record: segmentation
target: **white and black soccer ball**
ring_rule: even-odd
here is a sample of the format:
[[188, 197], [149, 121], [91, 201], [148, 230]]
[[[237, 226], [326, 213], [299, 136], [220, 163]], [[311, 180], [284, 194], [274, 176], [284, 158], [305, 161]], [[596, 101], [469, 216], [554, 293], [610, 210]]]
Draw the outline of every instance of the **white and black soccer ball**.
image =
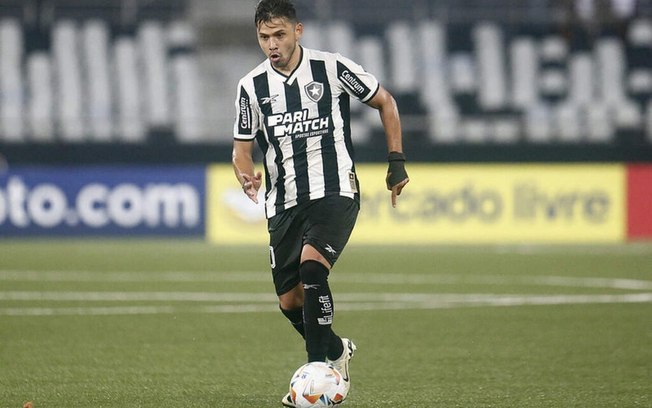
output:
[[342, 375], [331, 365], [324, 362], [312, 362], [304, 365], [297, 369], [290, 381], [290, 395], [293, 403], [299, 408], [308, 408], [333, 407], [342, 402], [346, 396], [348, 390], [344, 383]]

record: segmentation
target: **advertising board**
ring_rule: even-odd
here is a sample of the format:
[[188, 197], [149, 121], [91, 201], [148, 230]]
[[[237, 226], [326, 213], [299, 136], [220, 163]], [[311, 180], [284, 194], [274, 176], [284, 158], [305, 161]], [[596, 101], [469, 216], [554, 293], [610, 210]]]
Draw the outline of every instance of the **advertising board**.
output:
[[[351, 242], [366, 244], [425, 244], [440, 243], [463, 244], [494, 243], [600, 243], [623, 242], [626, 233], [625, 168], [620, 165], [445, 165], [411, 164], [409, 168], [410, 182], [400, 197], [396, 208], [391, 208], [390, 195], [385, 186], [386, 165], [358, 165], [357, 171], [361, 186], [361, 210]], [[207, 232], [209, 240], [218, 243], [267, 243], [267, 237], [263, 205], [250, 202], [237, 185], [230, 166], [217, 165], [210, 168], [208, 179], [209, 200]]]
[[0, 236], [94, 235], [99, 236], [164, 235], [203, 236], [204, 228], [205, 172], [203, 167], [112, 167], [34, 167], [14, 168], [0, 174]]
[[627, 171], [627, 187], [628, 237], [635, 240], [646, 239], [652, 239], [652, 165], [629, 165]]
[[258, 204], [254, 204], [243, 192], [235, 178], [232, 167], [228, 165], [217, 164], [209, 167], [207, 173], [207, 237], [209, 241], [220, 244], [264, 244], [268, 243], [267, 232], [267, 226], [264, 209], [264, 185], [259, 191]]

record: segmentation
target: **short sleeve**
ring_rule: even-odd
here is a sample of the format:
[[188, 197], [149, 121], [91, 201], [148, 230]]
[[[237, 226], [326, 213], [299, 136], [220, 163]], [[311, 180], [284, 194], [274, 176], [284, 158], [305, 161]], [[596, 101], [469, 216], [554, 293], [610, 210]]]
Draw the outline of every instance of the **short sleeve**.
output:
[[236, 119], [234, 125], [234, 139], [239, 140], [253, 140], [258, 130], [258, 115], [256, 114], [255, 99], [252, 98], [252, 94], [246, 88], [242, 81], [238, 86], [237, 95], [235, 103], [236, 111]]
[[367, 102], [372, 99], [378, 91], [380, 85], [375, 76], [364, 70], [361, 66], [347, 58], [338, 54], [336, 62], [337, 74], [337, 78], [347, 93], [363, 102]]

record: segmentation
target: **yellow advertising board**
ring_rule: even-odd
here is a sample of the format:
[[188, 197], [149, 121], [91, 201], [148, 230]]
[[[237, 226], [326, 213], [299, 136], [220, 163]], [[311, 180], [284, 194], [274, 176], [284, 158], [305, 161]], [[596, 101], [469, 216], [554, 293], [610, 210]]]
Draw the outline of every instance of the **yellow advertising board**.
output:
[[268, 244], [267, 225], [264, 210], [264, 185], [259, 192], [259, 204], [255, 204], [244, 194], [237, 181], [231, 165], [213, 165], [208, 167], [206, 203], [206, 219], [207, 237], [209, 241], [220, 244]]
[[[413, 163], [407, 166], [411, 181], [399, 198], [397, 208], [392, 208], [389, 193], [385, 186], [386, 165], [358, 165], [357, 170], [361, 186], [362, 208], [350, 243], [379, 244], [424, 244], [439, 243], [462, 244], [493, 243], [602, 243], [623, 241], [625, 236], [625, 167], [620, 165], [544, 165], [434, 165]], [[210, 240], [219, 243], [267, 243], [267, 236], [262, 204], [254, 207], [241, 192], [229, 166], [215, 166], [209, 171], [208, 235]]]

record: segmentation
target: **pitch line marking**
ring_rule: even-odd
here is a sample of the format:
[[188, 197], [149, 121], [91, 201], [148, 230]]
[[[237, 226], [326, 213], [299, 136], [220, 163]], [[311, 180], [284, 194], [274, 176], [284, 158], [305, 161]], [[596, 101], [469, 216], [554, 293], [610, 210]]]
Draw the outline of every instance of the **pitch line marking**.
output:
[[[652, 293], [597, 295], [507, 295], [467, 294], [414, 294], [410, 293], [396, 294], [360, 294], [350, 293], [337, 296], [343, 300], [338, 302], [338, 310], [345, 311], [420, 310], [447, 309], [467, 307], [507, 307], [548, 305], [652, 303]], [[97, 307], [28, 307], [0, 308], [0, 316], [18, 316], [113, 315], [137, 315], [193, 313], [220, 314], [269, 312], [279, 312], [276, 302], [261, 301], [257, 303], [181, 307], [169, 306], [119, 306]], [[346, 298], [355, 298], [360, 302], [355, 302]]]
[[247, 271], [239, 272], [209, 272], [175, 271], [165, 272], [125, 271], [121, 272], [115, 271], [46, 271], [30, 270], [0, 270], [0, 281], [38, 281], [61, 282], [112, 282], [116, 283], [123, 282], [150, 282], [154, 281], [173, 282], [270, 282], [272, 273]]
[[82, 292], [34, 291], [5, 291], [0, 293], [0, 301], [56, 301], [107, 302], [151, 301], [168, 302], [240, 302], [259, 303], [263, 302], [267, 303], [277, 301], [277, 297], [273, 294], [249, 293], [228, 293], [206, 292], [117, 292], [113, 291], [101, 292]]
[[[589, 277], [585, 278], [554, 276], [524, 276], [490, 275], [482, 276], [472, 275], [434, 274], [350, 273], [344, 271], [333, 274], [333, 282], [375, 284], [425, 284], [440, 285], [449, 284], [516, 285], [567, 287], [601, 288], [631, 290], [652, 290], [652, 281], [635, 279]], [[37, 281], [60, 282], [106, 282], [119, 283], [159, 281], [157, 282], [269, 282], [272, 278], [268, 272], [224, 272], [220, 273], [183, 271], [169, 272], [145, 272], [141, 271], [123, 272], [69, 271], [34, 271], [0, 270], [0, 281], [20, 281], [24, 282]]]
[[[278, 300], [276, 296], [270, 293], [210, 292], [60, 292], [20, 291], [2, 291], [0, 295], [0, 301], [31, 301], [70, 302], [175, 302], [198, 303], [242, 303], [238, 307], [247, 304], [269, 303], [276, 304]], [[404, 303], [408, 304], [429, 303], [473, 303], [482, 304], [486, 301], [491, 303], [498, 299], [502, 302], [516, 302], [516, 304], [527, 304], [530, 300], [538, 304], [547, 304], [548, 300], [553, 304], [558, 299], [563, 299], [577, 303], [590, 303], [595, 300], [599, 303], [600, 299], [648, 299], [648, 293], [621, 295], [614, 294], [568, 295], [529, 295], [517, 294], [509, 295], [487, 294], [451, 294], [429, 293], [375, 293], [371, 292], [355, 293], [344, 292], [337, 295], [338, 302], [355, 304], [364, 302], [380, 304], [385, 303]]]

